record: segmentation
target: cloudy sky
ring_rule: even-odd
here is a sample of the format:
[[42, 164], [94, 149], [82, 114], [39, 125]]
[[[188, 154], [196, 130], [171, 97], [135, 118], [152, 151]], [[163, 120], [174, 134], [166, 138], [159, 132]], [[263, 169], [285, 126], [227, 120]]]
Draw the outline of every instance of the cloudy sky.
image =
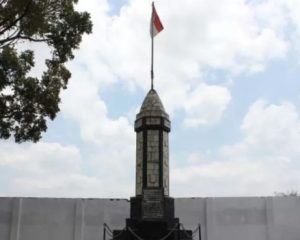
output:
[[[272, 195], [277, 192], [300, 191], [300, 43], [300, 0], [171, 0], [156, 0], [156, 8], [166, 29], [155, 38], [155, 86], [172, 121], [172, 130], [170, 134], [171, 195], [175, 197], [242, 196], [261, 196]], [[0, 142], [0, 196], [90, 197], [106, 197], [127, 198], [134, 195], [135, 173], [135, 134], [133, 128], [135, 116], [150, 86], [150, 48], [149, 23], [151, 11], [151, 0], [80, 0], [77, 8], [91, 13], [94, 25], [93, 34], [85, 36], [75, 60], [68, 64], [72, 77], [68, 89], [62, 93], [61, 111], [55, 121], [48, 123], [48, 130], [39, 143], [14, 144], [13, 140]], [[38, 47], [38, 60], [47, 55], [47, 51]], [[35, 72], [42, 72], [43, 67], [40, 63]]]

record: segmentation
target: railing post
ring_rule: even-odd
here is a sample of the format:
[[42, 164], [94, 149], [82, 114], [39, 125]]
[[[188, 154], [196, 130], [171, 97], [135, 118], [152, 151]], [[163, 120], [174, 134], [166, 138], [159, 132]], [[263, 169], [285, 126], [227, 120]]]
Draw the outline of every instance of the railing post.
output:
[[106, 240], [106, 225], [104, 222], [103, 227], [103, 240]]
[[201, 240], [202, 239], [201, 234], [201, 224], [199, 224], [198, 226], [199, 230], [198, 228], [199, 232], [199, 240]]

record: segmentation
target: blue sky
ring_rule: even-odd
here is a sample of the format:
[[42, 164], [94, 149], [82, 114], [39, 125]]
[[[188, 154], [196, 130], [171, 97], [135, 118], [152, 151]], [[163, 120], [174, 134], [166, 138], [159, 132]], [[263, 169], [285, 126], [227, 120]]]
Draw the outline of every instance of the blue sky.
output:
[[[295, 0], [267, 0], [257, 1], [235, 0], [189, 0], [185, 1], [173, 0], [171, 5], [167, 0], [156, 1], [156, 7], [165, 28], [155, 39], [155, 86], [172, 121], [172, 130], [170, 134], [171, 195], [176, 197], [189, 196], [201, 197], [212, 196], [261, 196], [272, 195], [277, 192], [300, 191], [300, 122], [299, 67], [300, 2]], [[56, 119], [48, 124], [48, 130], [39, 144], [26, 143], [19, 145], [10, 140], [0, 142], [0, 195], [6, 196], [89, 197], [128, 197], [134, 195], [135, 167], [135, 134], [133, 128], [135, 116], [150, 86], [150, 47], [149, 24], [151, 2], [136, 0], [80, 0], [77, 8], [91, 12], [94, 27], [93, 34], [85, 37], [73, 61], [67, 65], [73, 74], [68, 89], [62, 93], [61, 111]], [[36, 47], [39, 60], [46, 54], [43, 47]], [[41, 72], [44, 66], [40, 63], [35, 72]]]

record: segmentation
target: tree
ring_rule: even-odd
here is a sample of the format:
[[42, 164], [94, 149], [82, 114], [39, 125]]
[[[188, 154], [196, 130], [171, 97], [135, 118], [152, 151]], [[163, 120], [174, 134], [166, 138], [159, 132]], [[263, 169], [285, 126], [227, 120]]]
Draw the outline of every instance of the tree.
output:
[[[90, 34], [92, 30], [92, 25], [89, 13], [75, 11], [74, 6], [78, 0], [0, 0], [0, 138], [5, 139], [14, 136], [16, 142], [32, 141], [37, 142], [41, 137], [42, 132], [46, 131], [47, 127], [46, 123], [47, 119], [53, 120], [59, 111], [60, 95], [61, 90], [66, 88], [71, 74], [65, 66], [66, 62], [74, 58], [73, 50], [78, 48], [84, 33]], [[35, 65], [34, 56], [34, 51], [29, 49], [21, 52], [18, 47], [21, 42], [44, 43], [51, 49], [51, 55], [50, 59], [46, 59], [46, 69], [40, 78], [30, 76], [30, 72]]]
[[289, 192], [284, 193], [286, 192], [275, 192], [274, 194], [275, 196], [286, 197], [290, 196], [291, 197], [295, 197], [299, 196], [299, 193], [296, 191], [287, 191]]

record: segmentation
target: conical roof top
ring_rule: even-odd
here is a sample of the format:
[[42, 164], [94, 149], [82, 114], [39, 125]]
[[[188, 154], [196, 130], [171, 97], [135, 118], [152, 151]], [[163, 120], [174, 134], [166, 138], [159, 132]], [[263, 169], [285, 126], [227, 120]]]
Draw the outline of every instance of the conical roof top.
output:
[[157, 93], [154, 89], [151, 89], [146, 96], [141, 107], [140, 111], [137, 115], [137, 118], [148, 116], [159, 116], [167, 118], [169, 117], [167, 113], [166, 113], [163, 105], [158, 94]]
[[140, 111], [154, 110], [159, 111], [164, 111], [165, 113], [165, 110], [159, 96], [155, 90], [153, 89], [151, 89], [146, 96], [141, 107], [141, 109]]

